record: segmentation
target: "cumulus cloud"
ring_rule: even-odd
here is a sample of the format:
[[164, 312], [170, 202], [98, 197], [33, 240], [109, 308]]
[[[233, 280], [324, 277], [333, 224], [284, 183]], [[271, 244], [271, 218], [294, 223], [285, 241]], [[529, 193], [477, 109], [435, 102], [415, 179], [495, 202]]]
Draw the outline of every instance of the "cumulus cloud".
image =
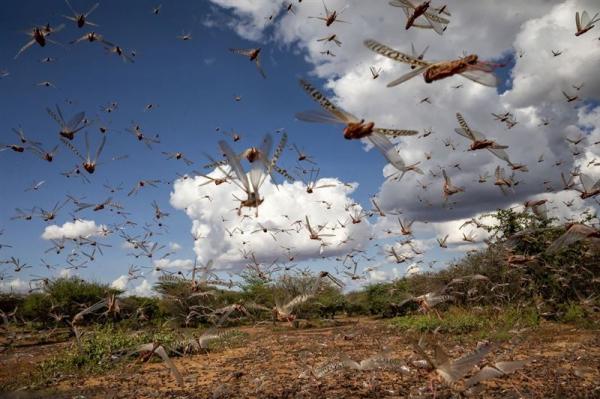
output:
[[121, 275], [113, 281], [110, 285], [111, 287], [119, 290], [124, 291], [123, 296], [136, 296], [147, 297], [156, 296], [156, 292], [154, 292], [152, 288], [152, 283], [148, 279], [144, 279], [140, 281], [136, 286], [131, 283], [136, 280], [130, 280], [127, 275]]
[[[286, 183], [276, 186], [268, 178], [260, 189], [264, 200], [258, 210], [259, 216], [254, 218], [254, 210], [244, 210], [249, 216], [238, 216], [236, 209], [240, 202], [233, 196], [241, 197], [243, 193], [235, 184], [210, 184], [199, 186], [207, 180], [201, 177], [176, 180], [171, 197], [171, 205], [177, 209], [183, 209], [192, 221], [192, 234], [199, 238], [194, 247], [198, 260], [203, 263], [213, 259], [217, 269], [238, 269], [249, 262], [252, 253], [259, 262], [272, 262], [278, 259], [282, 261], [287, 260], [290, 256], [297, 260], [334, 256], [345, 253], [354, 248], [363, 248], [371, 232], [371, 226], [365, 217], [360, 223], [351, 223], [350, 212], [362, 213], [360, 205], [348, 206], [354, 202], [350, 196], [357, 185], [346, 185], [337, 179], [323, 178], [316, 181], [316, 186], [329, 185], [334, 187], [317, 189], [311, 194], [307, 193], [306, 185], [302, 182]], [[306, 215], [315, 230], [322, 226], [323, 241], [311, 239], [305, 225]], [[214, 171], [210, 176], [219, 177], [220, 171]]]
[[[473, 238], [474, 243], [480, 243], [489, 237], [489, 233], [482, 227], [470, 222], [472, 218], [466, 218], [436, 223], [432, 223], [431, 225], [437, 237], [442, 238], [448, 236], [446, 243], [450, 248], [453, 245], [466, 245], [465, 237]], [[479, 214], [472, 217], [484, 226], [493, 226], [498, 223], [495, 219], [486, 215]]]
[[[387, 275], [389, 274], [384, 271], [380, 270], [374, 270], [368, 273], [368, 278], [369, 282], [376, 283], [384, 282], [385, 281], [389, 280], [389, 276]], [[391, 270], [398, 270], [395, 268]]]
[[396, 279], [406, 276], [417, 274], [421, 272], [421, 268], [418, 264], [413, 262], [406, 266], [402, 267], [395, 266], [388, 270], [372, 270], [367, 273], [367, 283], [379, 283]]
[[136, 249], [136, 246], [131, 242], [127, 241], [123, 241], [121, 244], [121, 248], [124, 249], [128, 250], [132, 249]]
[[60, 268], [59, 268], [56, 274], [59, 278], [70, 278], [76, 275], [77, 273], [74, 269]]
[[[317, 75], [327, 80], [326, 87], [331, 90], [333, 99], [345, 109], [383, 126], [418, 129], [430, 128], [435, 132], [427, 138], [404, 138], [399, 145], [400, 153], [407, 163], [421, 162], [421, 169], [435, 173], [424, 176], [409, 174], [400, 182], [388, 180], [382, 185], [379, 195], [381, 204], [385, 209], [400, 209], [412, 217], [434, 221], [452, 220], [471, 216], [479, 212], [490, 211], [543, 192], [549, 187], [560, 191], [560, 170], [568, 171], [575, 165], [565, 135], [589, 134], [582, 126], [587, 123], [596, 126], [599, 109], [590, 105], [574, 111], [573, 105], [565, 102], [561, 91], [574, 92], [572, 85], [586, 82], [577, 94], [584, 98], [597, 97], [600, 87], [600, 78], [596, 71], [600, 58], [596, 37], [574, 37], [574, 11], [593, 7], [593, 1], [557, 1], [537, 0], [526, 2], [500, 2], [486, 1], [448, 2], [452, 14], [451, 23], [442, 38], [431, 31], [414, 29], [398, 34], [398, 20], [404, 18], [401, 9], [384, 5], [375, 8], [370, 2], [333, 0], [327, 3], [330, 10], [346, 8], [342, 17], [352, 24], [336, 24], [336, 34], [344, 44], [336, 52], [336, 58], [321, 55], [325, 45], [317, 40], [328, 33], [319, 20], [306, 19], [324, 12], [320, 2], [298, 4], [296, 15], [284, 15], [275, 23], [272, 38], [304, 50]], [[384, 83], [406, 72], [407, 66], [375, 54], [364, 48], [362, 41], [367, 38], [374, 38], [402, 51], [410, 52], [409, 43], [414, 42], [417, 48], [430, 47], [427, 59], [453, 59], [463, 51], [475, 53], [486, 59], [499, 59], [515, 53], [515, 65], [511, 72], [512, 87], [504, 93], [455, 77], [429, 85], [416, 78], [395, 89], [386, 89]], [[505, 167], [510, 176], [510, 167], [486, 151], [466, 152], [468, 142], [454, 132], [456, 112], [461, 112], [473, 128], [509, 147], [508, 151], [513, 162], [528, 164], [530, 173], [515, 172], [520, 183], [512, 196], [504, 197], [491, 178], [484, 184], [478, 183], [479, 174], [493, 174], [497, 164]], [[232, 7], [248, 21], [264, 17], [265, 9], [277, 2], [259, 1], [237, 6], [234, 1], [218, 0], [217, 4]], [[448, 169], [454, 183], [465, 188], [465, 193], [455, 197], [456, 203], [449, 206], [442, 200], [440, 167]], [[494, 120], [490, 113], [512, 111], [520, 123], [510, 131]], [[370, 79], [369, 64], [383, 67], [382, 76], [376, 80]], [[581, 159], [591, 160], [600, 149], [597, 145], [585, 149]], [[417, 187], [417, 178], [431, 185], [428, 191], [412, 190], [407, 193], [406, 187]], [[450, 138], [457, 149], [452, 151], [442, 143]], [[552, 118], [551, 124], [540, 129], [541, 118]], [[423, 97], [431, 97], [433, 105], [417, 103]], [[551, 49], [563, 50], [563, 56], [553, 58]], [[460, 83], [464, 85], [460, 90], [451, 88]], [[432, 153], [431, 160], [425, 159], [424, 153]], [[544, 162], [538, 163], [537, 158], [543, 154]], [[367, 97], [378, 101], [363, 101]], [[264, 29], [259, 23], [255, 29]]]
[[137, 285], [133, 287], [125, 293], [125, 296], [132, 296], [149, 297], [156, 296], [156, 293], [152, 290], [152, 285], [146, 278]]
[[[405, 17], [401, 9], [359, 0], [331, 0], [326, 3], [330, 10], [344, 10], [343, 17], [349, 24], [335, 24], [335, 32], [343, 46], [333, 49], [337, 57], [321, 55], [330, 43], [316, 41], [332, 32], [321, 21], [307, 18], [324, 13], [320, 2], [304, 2], [295, 6], [296, 14], [283, 14], [272, 24], [265, 27], [262, 22], [272, 7], [280, 7], [280, 2], [258, 0], [240, 5], [228, 0], [212, 0], [216, 4], [232, 9], [246, 27], [236, 31], [248, 39], [267, 38], [305, 53], [305, 58], [313, 67], [313, 73], [326, 81], [324, 90], [343, 109], [385, 127], [433, 130], [428, 137], [407, 137], [398, 141], [398, 151], [408, 164], [418, 163], [425, 176], [409, 173], [400, 181], [389, 179], [383, 182], [377, 195], [379, 204], [385, 211], [400, 210], [404, 217], [423, 222], [415, 224], [415, 244], [427, 249], [438, 246], [434, 238], [449, 234], [448, 243], [451, 251], [463, 251], [475, 248], [488, 236], [486, 232], [473, 226], [461, 230], [457, 228], [467, 220], [501, 208], [520, 206], [528, 199], [547, 198], [550, 215], [566, 220], [598, 205], [592, 199], [580, 200], [575, 191], [564, 191], [560, 177], [578, 168], [595, 178], [600, 178], [600, 108], [597, 104], [600, 91], [600, 75], [596, 72], [600, 59], [600, 48], [595, 33], [575, 37], [574, 12], [593, 8], [597, 5], [593, 0], [471, 1], [448, 1], [447, 5], [452, 14], [450, 26], [441, 38], [432, 31], [415, 29], [401, 30], [398, 23]], [[430, 45], [426, 60], [457, 59], [464, 52], [478, 54], [482, 59], [512, 64], [509, 71], [499, 71], [506, 79], [501, 90], [487, 88], [457, 76], [428, 85], [419, 77], [388, 90], [384, 84], [407, 72], [407, 66], [375, 54], [361, 44], [366, 38], [373, 38], [401, 51], [410, 52], [411, 41], [418, 50]], [[469, 141], [453, 132], [457, 126], [456, 112], [462, 113], [472, 128], [482, 132], [489, 138], [505, 145], [513, 163], [528, 165], [529, 172], [514, 171], [513, 178], [518, 184], [508, 196], [493, 184], [496, 166], [502, 166], [509, 177], [513, 172], [510, 166], [487, 151], [467, 151]], [[445, 169], [456, 185], [464, 188], [465, 192], [443, 200], [441, 169]], [[396, 218], [383, 218], [372, 229], [378, 238], [392, 238], [398, 234], [387, 234]], [[519, 123], [510, 130], [492, 118], [491, 114], [511, 111]], [[462, 233], [471, 231], [476, 237], [477, 244], [464, 243]], [[371, 79], [369, 68], [372, 65], [383, 68], [378, 80]], [[580, 96], [583, 101], [567, 103], [561, 91]], [[194, 228], [204, 233], [214, 233], [206, 222], [194, 224]], [[584, 138], [577, 149], [564, 139], [580, 137]], [[224, 259], [239, 260], [227, 246], [218, 249], [229, 253]], [[550, 50], [561, 50], [563, 55], [554, 58]], [[389, 164], [383, 171], [383, 177], [393, 172]], [[394, 247], [406, 252], [408, 247], [395, 243]], [[418, 102], [428, 96], [433, 104]], [[244, 248], [243, 238], [236, 242]], [[489, 176], [481, 183], [480, 176]]]
[[[271, 22], [282, 9], [284, 1], [280, 0], [263, 1], [261, 0], [211, 0], [214, 4], [227, 9], [231, 9], [238, 18], [235, 20], [229, 21], [228, 26], [237, 32], [241, 36], [251, 40], [257, 40], [261, 38], [263, 34], [263, 30], [269, 26]], [[205, 25], [209, 23], [207, 19]]]
[[190, 259], [173, 259], [163, 258], [165, 259], [160, 259], [153, 261], [155, 269], [166, 270], [174, 269], [179, 270], [192, 270], [194, 263], [194, 261]]
[[125, 290], [126, 287], [129, 281], [128, 276], [126, 275], [121, 275], [110, 284], [111, 287], [120, 290]]
[[71, 239], [81, 237], [89, 238], [89, 237], [102, 235], [102, 231], [106, 228], [104, 225], [96, 225], [95, 221], [87, 220], [77, 220], [73, 222], [65, 222], [62, 226], [54, 225], [47, 226], [42, 234], [42, 238], [46, 240], [63, 239]]
[[[574, 36], [574, 16], [576, 11], [597, 6], [597, 2], [583, 1], [566, 1], [556, 5], [546, 14], [529, 20], [523, 24], [514, 41], [514, 47], [520, 49], [525, 54], [518, 61], [512, 71], [514, 87], [505, 96], [505, 101], [512, 107], [524, 108], [529, 106], [538, 107], [551, 107], [555, 104], [565, 102], [561, 91], [573, 92], [572, 85], [585, 84], [578, 94], [583, 97], [597, 94], [600, 90], [600, 80], [595, 66], [600, 62], [600, 52], [593, 41], [598, 39], [592, 35], [578, 38]], [[564, 52], [560, 57], [554, 57], [551, 50]]]
[[175, 242], [170, 242], [169, 245], [170, 250], [174, 252], [175, 252], [179, 251], [182, 247], [181, 245]]

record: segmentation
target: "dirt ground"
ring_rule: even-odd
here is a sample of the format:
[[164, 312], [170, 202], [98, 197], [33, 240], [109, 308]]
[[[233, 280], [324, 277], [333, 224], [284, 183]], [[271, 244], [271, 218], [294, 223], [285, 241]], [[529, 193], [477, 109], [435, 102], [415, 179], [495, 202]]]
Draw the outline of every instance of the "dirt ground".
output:
[[[185, 387], [180, 387], [162, 362], [130, 362], [104, 375], [85, 378], [65, 376], [56, 384], [43, 391], [0, 393], [0, 397], [15, 398], [245, 398], [443, 398], [468, 396], [490, 398], [600, 398], [600, 331], [577, 330], [571, 326], [545, 323], [535, 330], [515, 332], [511, 340], [500, 344], [484, 360], [488, 362], [529, 359], [530, 363], [521, 370], [508, 376], [483, 383], [479, 393], [461, 391], [460, 384], [448, 388], [428, 370], [416, 367], [412, 362], [420, 359], [411, 348], [411, 337], [389, 327], [386, 320], [347, 319], [332, 327], [308, 329], [294, 329], [285, 324], [237, 328], [248, 335], [242, 346], [224, 349], [205, 354], [172, 358], [184, 377]], [[0, 383], [28, 372], [41, 360], [55, 352], [64, 343], [39, 346], [25, 346], [0, 355]], [[407, 367], [369, 371], [337, 369], [317, 379], [308, 371], [339, 359], [342, 352], [358, 362], [378, 352], [384, 346], [391, 348], [394, 358]], [[439, 335], [438, 340], [453, 358], [475, 349], [477, 341], [474, 337]]]

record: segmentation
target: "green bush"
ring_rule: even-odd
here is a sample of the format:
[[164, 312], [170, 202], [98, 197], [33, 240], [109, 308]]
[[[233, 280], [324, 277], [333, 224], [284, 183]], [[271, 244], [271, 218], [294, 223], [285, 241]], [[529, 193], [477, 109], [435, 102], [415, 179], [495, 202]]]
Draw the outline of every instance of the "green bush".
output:
[[244, 302], [252, 302], [271, 308], [275, 305], [274, 298], [274, 290], [272, 285], [250, 272], [244, 272], [241, 276], [243, 280], [241, 287], [241, 297]]
[[105, 284], [93, 282], [85, 281], [75, 277], [70, 278], [61, 278], [49, 281], [43, 290], [49, 297], [57, 312], [61, 312], [70, 318], [81, 311], [84, 307], [95, 303], [105, 298], [110, 294], [117, 294], [121, 291], [112, 288]]
[[53, 319], [48, 315], [51, 311], [52, 305], [51, 297], [47, 294], [41, 293], [31, 293], [25, 297], [19, 309], [19, 313], [25, 320], [32, 321], [37, 321], [42, 323], [46, 323]]
[[[409, 297], [438, 292], [452, 296], [451, 305], [471, 309], [477, 307], [488, 309], [493, 306], [505, 309], [497, 316], [485, 315], [499, 323], [496, 331], [505, 331], [518, 325], [536, 326], [541, 315], [547, 318], [581, 324], [593, 313], [590, 309], [598, 305], [600, 290], [597, 280], [600, 276], [600, 252], [584, 240], [551, 254], [545, 253], [548, 246], [566, 231], [567, 226], [554, 224], [553, 220], [536, 216], [529, 212], [518, 212], [513, 209], [500, 210], [491, 215], [496, 222], [484, 227], [490, 234], [487, 247], [470, 253], [442, 270], [416, 274], [391, 282], [368, 285], [359, 291], [344, 294], [325, 278], [314, 297], [293, 309], [298, 318], [332, 317], [344, 311], [350, 315], [376, 315], [391, 317], [401, 314], [414, 314], [419, 306], [398, 308], [398, 304]], [[237, 303], [246, 304], [255, 319], [271, 319], [271, 312], [259, 308], [272, 309], [276, 302], [284, 304], [296, 296], [311, 291], [318, 276], [302, 272], [280, 275], [270, 281], [253, 269], [247, 269], [241, 276], [240, 289], [224, 289], [204, 283], [193, 286], [189, 280], [177, 275], [161, 276], [154, 288], [160, 298], [121, 298], [122, 319], [132, 319], [122, 323], [138, 328], [144, 319], [153, 324], [171, 320], [177, 325], [194, 327], [211, 323], [211, 310]], [[0, 308], [9, 313], [19, 303], [19, 316], [29, 321], [50, 322], [50, 309], [69, 318], [84, 308], [116, 292], [106, 285], [83, 281], [75, 278], [63, 279], [48, 282], [42, 293], [34, 293], [23, 297], [11, 295], [0, 296]], [[412, 326], [418, 329], [428, 329], [428, 324], [417, 315], [415, 320], [406, 319], [407, 327], [420, 323], [426, 324]], [[509, 264], [509, 258], [514, 255], [528, 257], [529, 264]], [[435, 308], [441, 312], [451, 304], [445, 303]], [[482, 275], [486, 278], [468, 279], [472, 275]], [[591, 216], [586, 216], [581, 222], [589, 222]], [[251, 302], [262, 306], [252, 308]], [[465, 328], [471, 328], [466, 320]]]
[[170, 315], [162, 311], [160, 305], [161, 300], [156, 297], [147, 297], [129, 296], [121, 299], [121, 311], [124, 315], [124, 317], [119, 323], [120, 325], [132, 327], [138, 327], [145, 324], [158, 325], [162, 324], [168, 319]]
[[371, 284], [364, 288], [366, 295], [367, 308], [370, 314], [381, 314], [385, 312], [393, 301], [392, 295], [390, 294], [391, 284]]
[[365, 290], [350, 292], [345, 295], [346, 301], [345, 310], [347, 315], [350, 316], [365, 315], [369, 314], [368, 301]]
[[586, 318], [586, 313], [584, 309], [579, 304], [569, 303], [564, 306], [564, 313], [561, 318], [561, 320], [567, 323], [578, 323]]
[[336, 314], [346, 311], [347, 301], [339, 288], [328, 285], [317, 295], [315, 299], [318, 309], [318, 316], [325, 318], [335, 318]]

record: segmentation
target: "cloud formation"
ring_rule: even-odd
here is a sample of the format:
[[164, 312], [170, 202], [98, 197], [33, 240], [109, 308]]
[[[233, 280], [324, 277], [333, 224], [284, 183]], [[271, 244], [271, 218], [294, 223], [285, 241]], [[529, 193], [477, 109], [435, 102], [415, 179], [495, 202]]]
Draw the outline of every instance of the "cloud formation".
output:
[[107, 228], [103, 225], [96, 225], [95, 221], [87, 220], [77, 220], [73, 222], [65, 222], [62, 226], [54, 225], [47, 226], [42, 234], [42, 238], [46, 240], [71, 239], [80, 237], [89, 238], [89, 237], [102, 235], [102, 231]]
[[[312, 194], [308, 194], [306, 185], [302, 182], [284, 183], [276, 186], [268, 178], [260, 189], [264, 200], [258, 210], [258, 217], [254, 218], [254, 209], [242, 211], [253, 217], [238, 216], [236, 209], [240, 202], [234, 198], [242, 196], [241, 190], [234, 184], [208, 184], [201, 186], [207, 179], [199, 177], [179, 179], [174, 183], [170, 204], [177, 209], [184, 210], [192, 222], [192, 234], [197, 238], [194, 249], [201, 264], [213, 259], [217, 268], [236, 271], [251, 261], [251, 253], [260, 262], [287, 261], [291, 259], [295, 261], [340, 255], [354, 248], [363, 248], [371, 233], [371, 225], [365, 217], [360, 223], [352, 223], [350, 215], [362, 213], [360, 205], [349, 206], [354, 203], [350, 196], [357, 185], [346, 185], [337, 179], [327, 178], [318, 179], [315, 186], [328, 185], [334, 186], [314, 190]], [[316, 229], [322, 226], [322, 240], [311, 239], [304, 223], [307, 215], [312, 226]], [[217, 170], [208, 175], [214, 178], [219, 177], [221, 173]]]
[[158, 295], [153, 289], [153, 284], [147, 279], [142, 280], [136, 285], [133, 284], [133, 282], [138, 280], [130, 280], [127, 275], [120, 275], [118, 278], [111, 282], [110, 287], [123, 291], [125, 296], [129, 296], [150, 297]]
[[[561, 191], [560, 173], [600, 155], [600, 146], [592, 145], [600, 109], [593, 104], [567, 103], [561, 91], [579, 95], [583, 99], [595, 97], [600, 90], [600, 76], [596, 72], [600, 59], [600, 50], [595, 35], [575, 37], [574, 11], [595, 7], [594, 1], [551, 1], [543, 0], [503, 2], [485, 1], [451, 2], [447, 4], [452, 13], [451, 23], [442, 37], [429, 30], [410, 29], [398, 36], [398, 21], [405, 17], [399, 8], [389, 7], [386, 12], [368, 2], [352, 0], [327, 1], [329, 10], [344, 10], [343, 17], [350, 24], [336, 23], [327, 29], [320, 20], [307, 18], [324, 13], [320, 2], [301, 3], [296, 8], [296, 14], [282, 14], [270, 28], [258, 23], [254, 28], [263, 34], [271, 32], [272, 40], [303, 49], [317, 76], [327, 79], [326, 87], [331, 90], [333, 100], [346, 110], [386, 127], [434, 130], [427, 138], [404, 138], [398, 146], [400, 153], [408, 164], [420, 162], [421, 169], [435, 173], [422, 176], [410, 173], [400, 182], [389, 180], [382, 184], [379, 195], [381, 205], [386, 209], [398, 209], [415, 218], [436, 221], [461, 219], [523, 201], [548, 190]], [[457, 76], [427, 85], [420, 76], [393, 89], [386, 88], [385, 83], [403, 74], [409, 67], [370, 52], [361, 43], [369, 37], [408, 53], [412, 41], [418, 50], [430, 45], [426, 59], [456, 59], [463, 50], [489, 60], [508, 60], [509, 55], [514, 55], [514, 66], [510, 72], [508, 90], [502, 94]], [[473, 128], [509, 147], [507, 151], [515, 164], [527, 164], [529, 173], [514, 172], [519, 183], [513, 195], [505, 196], [493, 184], [493, 176], [484, 183], [478, 183], [479, 174], [493, 174], [497, 165], [503, 166], [510, 176], [510, 167], [486, 151], [466, 152], [468, 141], [454, 132], [456, 112], [461, 112]], [[279, 3], [264, 0], [252, 2], [252, 7], [227, 1], [213, 1], [232, 8], [240, 18], [248, 23], [263, 17], [267, 6]], [[466, 193], [456, 196], [457, 203], [444, 206], [440, 168], [447, 169], [455, 184], [464, 188]], [[508, 112], [514, 113], [519, 124], [511, 130], [493, 120], [491, 113]], [[581, 156], [574, 160], [572, 154], [573, 148], [564, 138], [586, 135]], [[333, 32], [342, 42], [341, 48], [316, 40]], [[377, 81], [370, 78], [369, 65], [381, 66], [383, 70]], [[417, 178], [430, 186], [428, 190], [406, 190], [406, 187], [418, 187]], [[320, 54], [331, 45], [336, 57]], [[558, 58], [552, 55], [552, 49], [564, 51]], [[547, 126], [539, 126], [546, 117], [552, 121]], [[428, 96], [433, 104], [418, 102]], [[443, 144], [450, 139], [456, 150]], [[581, 83], [585, 84], [578, 92], [573, 86]], [[391, 173], [388, 165], [383, 175]], [[459, 90], [452, 87], [463, 84]], [[538, 162], [543, 153], [544, 161]]]
[[[296, 4], [295, 14], [283, 12], [270, 24], [261, 23], [282, 2], [265, 0], [239, 3], [226, 0], [212, 0], [216, 4], [232, 9], [244, 28], [235, 30], [249, 40], [261, 39], [302, 51], [316, 76], [326, 80], [324, 91], [339, 107], [384, 127], [431, 130], [432, 134], [398, 140], [398, 151], [407, 164], [418, 163], [425, 176], [409, 173], [400, 181], [383, 178], [395, 171], [389, 164], [382, 170], [382, 183], [377, 195], [379, 205], [386, 211], [399, 210], [404, 218], [415, 219], [415, 245], [425, 249], [437, 248], [436, 237], [448, 236], [449, 251], [465, 251], [480, 246], [488, 233], [474, 226], [458, 229], [465, 221], [500, 208], [518, 207], [530, 199], [548, 199], [549, 215], [565, 220], [598, 207], [593, 199], [581, 200], [574, 190], [565, 191], [560, 177], [579, 169], [594, 178], [600, 178], [600, 109], [599, 105], [600, 78], [596, 68], [600, 63], [600, 48], [595, 34], [575, 37], [575, 12], [597, 7], [593, 0], [471, 1], [448, 1], [447, 5], [452, 14], [450, 25], [442, 37], [429, 30], [410, 29], [399, 34], [399, 22], [405, 17], [399, 8], [373, 7], [371, 2], [356, 0], [329, 0], [326, 6], [331, 10], [343, 10], [342, 18], [350, 23], [335, 23], [328, 29], [321, 20], [307, 18], [323, 14], [323, 6], [319, 1]], [[395, 88], [385, 88], [386, 83], [407, 72], [407, 66], [375, 54], [364, 47], [363, 40], [371, 38], [410, 54], [410, 42], [419, 50], [429, 46], [426, 60], [456, 59], [464, 52], [477, 54], [481, 59], [510, 65], [510, 69], [499, 71], [504, 80], [500, 90], [487, 88], [457, 76], [430, 84], [417, 77]], [[489, 138], [507, 146], [512, 163], [526, 165], [529, 171], [511, 170], [511, 166], [486, 151], [467, 151], [469, 142], [455, 132], [457, 111], [463, 114], [471, 128], [482, 132]], [[399, 233], [388, 233], [397, 220], [393, 217], [377, 220], [370, 233], [382, 239], [399, 237]], [[495, 184], [494, 171], [499, 165], [517, 184], [507, 196]], [[464, 188], [464, 192], [443, 200], [441, 169], [446, 169], [454, 184]], [[196, 251], [207, 259], [222, 251], [226, 253], [222, 259], [241, 261], [227, 244]], [[227, 239], [226, 235], [215, 232], [206, 219], [193, 218], [196, 231]], [[519, 123], [511, 129], [495, 120], [490, 113], [511, 112]], [[341, 47], [320, 39], [334, 33], [342, 43]], [[382, 67], [379, 79], [372, 79], [368, 66]], [[462, 234], [472, 232], [476, 239], [474, 244], [464, 242]], [[581, 101], [567, 102], [562, 92], [579, 97]], [[397, 243], [392, 245], [404, 252], [411, 250]], [[321, 54], [328, 49], [337, 55], [333, 57]], [[583, 138], [576, 146], [566, 140]], [[307, 241], [305, 254], [314, 253]], [[235, 244], [245, 247], [244, 239], [238, 239]], [[270, 252], [256, 243], [262, 254]], [[419, 102], [428, 97], [432, 104]], [[375, 279], [385, 272], [373, 273]], [[554, 57], [552, 50], [563, 52]]]

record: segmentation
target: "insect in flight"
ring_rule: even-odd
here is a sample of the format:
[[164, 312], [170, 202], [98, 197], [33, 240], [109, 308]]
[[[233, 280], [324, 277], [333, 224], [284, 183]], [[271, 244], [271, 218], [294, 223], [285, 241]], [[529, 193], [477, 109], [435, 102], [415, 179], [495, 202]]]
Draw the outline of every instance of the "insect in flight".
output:
[[596, 13], [593, 18], [590, 19], [589, 15], [588, 15], [587, 11], [583, 11], [580, 16], [580, 12], [576, 12], [575, 18], [576, 20], [576, 26], [577, 32], [576, 30], [575, 36], [579, 36], [587, 32], [593, 28], [596, 22], [600, 21], [599, 17], [600, 13]]
[[440, 12], [434, 13], [428, 11], [430, 7], [430, 1], [426, 1], [418, 5], [414, 5], [410, 0], [393, 0], [388, 3], [393, 6], [402, 8], [407, 18], [405, 29], [407, 30], [413, 27], [427, 29], [433, 29], [437, 34], [442, 35], [450, 21], [447, 19], [439, 16]]
[[373, 79], [377, 79], [379, 77], [382, 70], [382, 68], [377, 68], [373, 66], [370, 66], [370, 70]]
[[103, 149], [106, 142], [106, 136], [104, 135], [93, 160], [90, 156], [90, 152], [89, 141], [87, 131], [85, 135], [86, 156], [85, 158], [81, 155], [77, 149], [68, 141], [61, 137], [62, 142], [78, 157], [83, 161], [82, 166], [89, 174], [93, 174], [97, 166], [98, 166], [97, 161]]
[[468, 151], [474, 151], [480, 149], [486, 149], [499, 158], [509, 163], [510, 163], [508, 154], [503, 150], [509, 147], [507, 146], [501, 145], [492, 140], [486, 139], [483, 134], [470, 128], [463, 116], [459, 113], [455, 114], [461, 128], [455, 128], [455, 132], [460, 135], [467, 138], [472, 141]]
[[111, 47], [115, 45], [114, 44], [106, 40], [105, 40], [103, 36], [95, 32], [89, 32], [74, 40], [69, 43], [72, 44], [77, 44], [86, 40], [91, 43], [94, 42], [100, 42], [106, 45]]
[[79, 112], [67, 123], [64, 118], [61, 111], [60, 107], [56, 104], [56, 112], [47, 107], [48, 114], [59, 124], [61, 129], [59, 132], [60, 136], [69, 140], [73, 140], [76, 133], [78, 132], [87, 126], [87, 123], [85, 123], [85, 112]]
[[341, 47], [342, 43], [339, 39], [338, 39], [336, 34], [332, 34], [332, 35], [327, 36], [317, 40], [317, 42], [333, 42], [339, 47]]
[[48, 162], [52, 162], [56, 153], [58, 150], [58, 145], [54, 146], [52, 150], [48, 151], [47, 151], [41, 147], [41, 145], [36, 144], [32, 144], [28, 149], [32, 151], [39, 157], [43, 160], [47, 161]]
[[99, 26], [96, 24], [91, 22], [87, 19], [92, 12], [96, 10], [99, 5], [99, 3], [94, 4], [91, 8], [87, 13], [80, 13], [74, 10], [69, 1], [70, 0], [65, 0], [73, 14], [73, 16], [63, 16], [66, 18], [76, 23], [78, 28], [82, 28], [86, 25], [95, 26]]
[[309, 122], [345, 124], [344, 133], [344, 138], [349, 140], [354, 139], [361, 139], [365, 138], [373, 144], [395, 168], [401, 171], [405, 171], [407, 167], [397, 151], [393, 143], [389, 140], [387, 136], [393, 137], [408, 136], [416, 135], [418, 132], [414, 130], [400, 130], [394, 129], [376, 128], [374, 122], [367, 122], [363, 119], [359, 119], [355, 116], [335, 106], [321, 93], [309, 83], [303, 80], [299, 80], [301, 85], [309, 95], [323, 107], [326, 112], [320, 110], [297, 113], [296, 117], [301, 120]]
[[[223, 139], [219, 141], [219, 145], [227, 160], [227, 163], [235, 173], [237, 180], [231, 181], [246, 193], [246, 199], [235, 198], [240, 201], [240, 205], [238, 209], [238, 215], [241, 215], [241, 211], [243, 207], [256, 208], [256, 216], [258, 216], [258, 207], [263, 203], [264, 199], [260, 197], [259, 190], [266, 177], [271, 171], [268, 165], [270, 165], [269, 159], [269, 155], [272, 145], [272, 137], [268, 134], [266, 134], [260, 147], [255, 153], [255, 159], [251, 163], [252, 167], [248, 175], [241, 165], [240, 158]], [[227, 176], [229, 174], [209, 156], [208, 156], [211, 161], [216, 164], [218, 169]]]
[[18, 58], [20, 54], [36, 43], [41, 47], [45, 47], [47, 42], [58, 44], [58, 43], [46, 38], [53, 33], [61, 30], [64, 28], [64, 24], [62, 24], [56, 28], [52, 28], [49, 23], [47, 25], [39, 27], [38, 26], [34, 27], [30, 33], [27, 34], [31, 37], [31, 40], [24, 45], [15, 56], [14, 59]]
[[323, 4], [325, 13], [325, 17], [310, 17], [308, 18], [314, 19], [318, 19], [324, 21], [327, 27], [331, 26], [334, 22], [338, 22], [347, 23], [347, 21], [340, 20], [339, 15], [346, 9], [344, 9], [338, 13], [337, 10], [332, 10], [334, 11], [330, 12], [325, 3], [324, 0], [323, 0]]
[[[426, 46], [422, 52], [418, 54], [413, 44], [411, 42], [411, 53], [414, 58], [418, 60], [423, 60], [425, 54], [429, 48], [429, 46]], [[411, 65], [410, 67], [413, 71], [416, 67], [416, 65]]]
[[374, 40], [369, 39], [364, 42], [365, 46], [371, 50], [390, 59], [408, 64], [417, 67], [414, 70], [387, 84], [387, 87], [394, 87], [422, 73], [426, 83], [430, 83], [458, 74], [473, 81], [489, 87], [497, 87], [498, 80], [494, 73], [495, 69], [501, 66], [496, 64], [480, 61], [477, 55], [472, 54], [456, 60], [433, 62], [418, 59], [393, 49]]
[[259, 56], [262, 48], [242, 49], [230, 48], [230, 51], [236, 54], [242, 55], [248, 57], [251, 62], [255, 62], [257, 68], [262, 77], [266, 79], [266, 75], [260, 64]]

